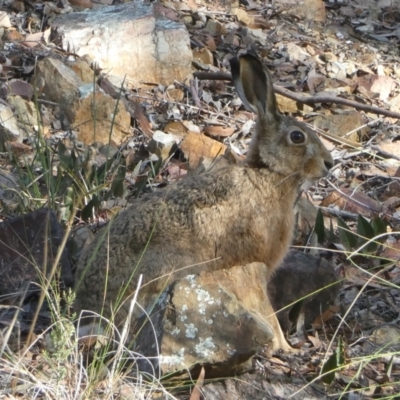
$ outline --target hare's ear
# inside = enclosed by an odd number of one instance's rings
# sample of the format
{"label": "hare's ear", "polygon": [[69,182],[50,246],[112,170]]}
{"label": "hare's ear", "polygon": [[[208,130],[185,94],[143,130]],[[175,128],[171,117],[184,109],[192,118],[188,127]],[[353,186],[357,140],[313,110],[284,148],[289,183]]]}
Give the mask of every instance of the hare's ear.
{"label": "hare's ear", "polygon": [[230,60],[232,76],[233,81],[239,96],[246,108],[259,115],[267,117],[267,119],[276,118],[279,113],[272,82],[270,75],[259,59],[259,58],[249,53],[239,56],[239,58],[235,57]]}

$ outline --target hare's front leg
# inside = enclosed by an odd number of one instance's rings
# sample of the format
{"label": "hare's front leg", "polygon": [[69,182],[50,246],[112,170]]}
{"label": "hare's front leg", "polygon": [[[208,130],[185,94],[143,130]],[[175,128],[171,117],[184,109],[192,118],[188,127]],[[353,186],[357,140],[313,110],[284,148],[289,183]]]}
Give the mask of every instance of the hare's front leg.
{"label": "hare's front leg", "polygon": [[271,350],[274,351],[284,350],[282,351],[290,353],[295,353],[300,350],[294,348],[289,345],[284,335],[279,322],[277,318],[276,313],[273,308],[267,295],[267,298],[265,306],[265,310],[268,322],[271,327],[272,331],[274,332],[274,336],[272,340]]}

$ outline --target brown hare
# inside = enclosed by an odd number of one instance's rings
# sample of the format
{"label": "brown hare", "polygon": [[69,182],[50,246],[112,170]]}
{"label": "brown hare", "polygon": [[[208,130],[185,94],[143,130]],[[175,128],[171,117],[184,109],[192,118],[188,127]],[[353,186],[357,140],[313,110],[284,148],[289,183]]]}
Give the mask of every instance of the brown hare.
{"label": "brown hare", "polygon": [[[196,176],[190,176],[160,191],[144,196],[133,205],[119,214],[95,239],[83,252],[77,267],[77,309],[93,310],[109,317],[114,314],[117,325],[123,323],[128,313],[130,301],[136,289],[138,275],[143,274],[143,282],[138,301],[145,306],[169,284],[178,278],[205,270],[211,271],[260,261],[268,266],[269,275],[278,267],[286,253],[292,237],[294,218],[294,204],[299,185],[306,180],[316,180],[327,175],[328,171],[333,165],[332,157],[315,133],[303,124],[279,113],[270,75],[258,58],[250,53],[231,60],[232,76],[238,93],[244,104],[259,116],[247,157],[243,164],[227,165]],[[282,339],[280,345],[288,350],[287,343]],[[278,329],[276,317],[273,326]]]}

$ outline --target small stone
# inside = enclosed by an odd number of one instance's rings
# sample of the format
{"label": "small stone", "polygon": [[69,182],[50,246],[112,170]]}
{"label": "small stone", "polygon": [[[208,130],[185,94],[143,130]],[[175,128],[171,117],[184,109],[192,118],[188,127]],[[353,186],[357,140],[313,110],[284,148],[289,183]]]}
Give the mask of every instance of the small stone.
{"label": "small stone", "polygon": [[223,30],[222,24],[220,22],[210,19],[209,19],[204,29],[207,32],[211,35],[213,36],[217,36],[222,34]]}
{"label": "small stone", "polygon": [[193,22],[193,17],[190,15],[186,15],[184,16],[183,16],[181,20],[184,24],[185,26],[189,27],[193,26],[194,20]]}
{"label": "small stone", "polygon": [[157,155],[161,160],[165,160],[177,149],[177,145],[180,141],[179,138],[171,134],[167,134],[161,131],[156,131],[153,135],[152,139],[148,146],[148,150],[149,152]]}
{"label": "small stone", "polygon": [[38,131],[38,119],[37,110],[33,102],[24,100],[21,96],[8,96],[7,99],[8,103],[12,106],[14,110],[14,114],[17,120],[17,124],[19,128],[20,132],[24,132],[24,137],[28,137]]}
{"label": "small stone", "polygon": [[379,327],[379,328],[374,329],[370,337],[372,342],[378,345],[383,346],[387,346],[388,349],[393,346],[397,347],[400,346],[400,328],[395,325],[391,325],[387,324]]}
{"label": "small stone", "polygon": [[22,97],[25,100],[29,101],[32,99],[33,95],[33,88],[31,84],[20,79],[12,79],[7,83],[7,87],[8,95],[14,95]]}
{"label": "small stone", "polygon": [[[364,122],[361,113],[356,111],[343,114],[320,115],[315,118],[313,122],[314,127],[320,129],[328,131],[337,136],[342,137],[345,135],[349,139],[354,141],[358,141],[366,132],[366,127],[359,129],[360,127],[364,126]],[[351,132],[351,135],[347,135]]]}
{"label": "small stone", "polygon": [[197,60],[206,65],[213,65],[214,63],[213,55],[211,51],[210,51],[206,48],[201,48],[203,49],[193,51],[193,57],[196,61]]}
{"label": "small stone", "polygon": [[12,27],[8,13],[4,11],[0,11],[0,27],[3,28],[8,28],[8,29]]}
{"label": "small stone", "polygon": [[317,22],[325,22],[326,18],[326,14],[325,5],[323,0],[304,0],[300,2],[298,1],[294,2],[298,4],[290,9],[290,12],[295,15],[301,20],[303,19],[312,21]]}
{"label": "small stone", "polygon": [[23,135],[18,126],[16,117],[14,115],[12,109],[8,106],[0,102],[0,141],[17,141],[22,142],[23,138]]}
{"label": "small stone", "polygon": [[69,61],[65,64],[81,79],[82,82],[87,83],[91,83],[95,82],[96,78],[95,76],[95,72],[92,70],[87,62],[81,59],[78,59],[74,61]]}
{"label": "small stone", "polygon": [[189,159],[189,164],[191,168],[195,168],[199,165],[202,158],[208,158],[213,159],[224,154],[227,146],[223,144],[202,134],[188,132],[185,137],[181,144],[181,149],[184,153],[186,158]]}
{"label": "small stone", "polygon": [[1,169],[0,170],[0,201],[5,202],[9,205],[9,203],[15,202],[18,195],[18,190],[19,190],[17,182],[17,177]]}
{"label": "small stone", "polygon": [[243,23],[246,26],[250,25],[254,23],[254,18],[247,13],[244,9],[240,8],[233,8],[232,11],[231,11],[234,16],[235,14],[239,22]]}

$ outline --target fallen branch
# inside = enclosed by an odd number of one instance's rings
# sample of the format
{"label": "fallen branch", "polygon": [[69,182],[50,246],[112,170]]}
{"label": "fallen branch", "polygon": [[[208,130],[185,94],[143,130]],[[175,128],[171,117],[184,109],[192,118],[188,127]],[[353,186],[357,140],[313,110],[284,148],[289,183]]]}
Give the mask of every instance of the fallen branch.
{"label": "fallen branch", "polygon": [[318,208],[322,211],[334,216],[345,217],[345,218],[356,219],[358,218],[358,214],[342,210],[334,209],[335,208],[325,207],[319,206]]}
{"label": "fallen branch", "polygon": [[227,80],[231,82],[232,78],[230,73],[220,72],[211,72],[197,71],[193,73],[193,76],[199,79],[200,80]]}
{"label": "fallen branch", "polygon": [[382,149],[377,145],[371,145],[371,149],[374,151],[375,151],[380,155],[385,158],[389,158],[394,159],[398,161],[400,161],[400,157],[392,153],[387,152]]}
{"label": "fallen branch", "polygon": [[196,77],[195,79],[190,81],[190,90],[191,94],[196,106],[201,110],[201,102],[198,93],[199,90],[198,85],[198,80]]}
{"label": "fallen branch", "polygon": [[[274,87],[275,92],[281,95],[304,104],[313,105],[320,103],[331,104],[338,104],[348,106],[358,110],[382,115],[388,117],[400,119],[400,113],[384,109],[380,107],[364,104],[351,100],[346,99],[336,96],[322,93],[311,96],[305,95],[290,91],[280,86],[275,84]],[[192,74],[200,80],[231,80],[231,74],[222,72],[209,72],[197,71]]]}

